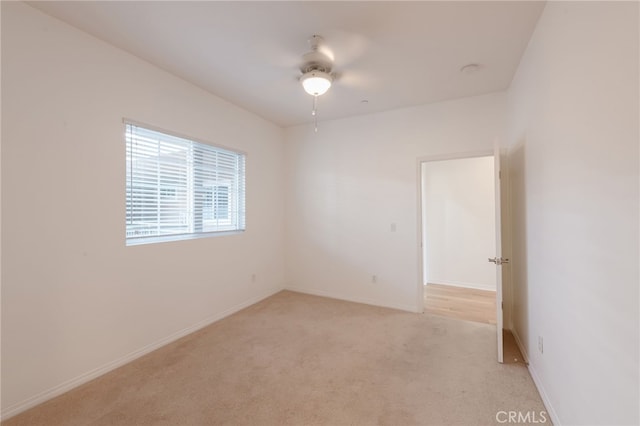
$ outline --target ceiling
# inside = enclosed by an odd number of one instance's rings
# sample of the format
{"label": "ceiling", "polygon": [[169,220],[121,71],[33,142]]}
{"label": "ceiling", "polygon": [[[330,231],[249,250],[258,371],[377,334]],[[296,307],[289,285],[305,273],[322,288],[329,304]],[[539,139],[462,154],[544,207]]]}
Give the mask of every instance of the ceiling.
{"label": "ceiling", "polygon": [[[304,92],[299,81],[301,58],[309,49],[308,40],[313,33],[323,36],[335,59],[334,71],[339,75],[330,91],[318,98],[318,116],[321,121],[482,94],[506,89],[510,83],[545,2],[502,1],[346,2],[140,1],[43,1],[28,3],[43,11],[141,58],[241,107],[284,127],[311,122],[312,97]],[[460,72],[463,66],[472,63],[481,64],[476,72]]]}

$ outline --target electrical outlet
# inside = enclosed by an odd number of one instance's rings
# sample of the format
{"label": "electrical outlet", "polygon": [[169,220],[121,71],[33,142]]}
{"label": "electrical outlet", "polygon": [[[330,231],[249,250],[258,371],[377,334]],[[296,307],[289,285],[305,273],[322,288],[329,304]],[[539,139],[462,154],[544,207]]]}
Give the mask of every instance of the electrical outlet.
{"label": "electrical outlet", "polygon": [[257,277],[255,273],[254,272],[251,276],[251,280],[252,282],[256,282]]}
{"label": "electrical outlet", "polygon": [[377,277],[376,275],[372,275],[372,277],[371,282],[373,283],[377,283]]}
{"label": "electrical outlet", "polygon": [[542,336],[538,336],[538,348],[540,353],[542,354],[544,350],[543,343],[543,338]]}
{"label": "electrical outlet", "polygon": [[396,232],[396,227],[397,229],[396,223],[391,223],[390,228],[391,232]]}

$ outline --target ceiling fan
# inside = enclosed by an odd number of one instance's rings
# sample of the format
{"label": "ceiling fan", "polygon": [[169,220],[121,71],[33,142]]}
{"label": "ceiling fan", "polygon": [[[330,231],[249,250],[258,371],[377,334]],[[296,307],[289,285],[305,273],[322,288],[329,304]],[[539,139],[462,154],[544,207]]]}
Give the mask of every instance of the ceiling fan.
{"label": "ceiling fan", "polygon": [[324,43],[324,39],[318,35],[313,35],[309,40],[311,51],[303,55],[303,62],[300,68],[302,74],[300,80],[306,92],[315,97],[322,95],[331,87],[334,77],[331,73],[333,65],[333,54]]}
{"label": "ceiling fan", "polygon": [[328,91],[336,77],[336,73],[332,73],[334,58],[333,54],[324,42],[323,37],[316,35],[312,35],[309,40],[311,51],[303,55],[300,70],[302,74],[299,79],[305,91],[309,94],[313,96],[313,103],[312,114],[315,118],[314,127],[314,131],[317,132],[317,98]]}
{"label": "ceiling fan", "polygon": [[[336,29],[327,29],[326,38],[318,34],[311,35],[307,40],[310,49],[301,56],[285,53],[280,49],[280,56],[279,66],[294,67],[297,72],[295,78],[303,87],[304,91],[313,97],[313,106],[311,112],[315,122],[314,129],[317,133],[317,123],[318,117],[317,112],[318,98],[329,91],[332,86],[338,82],[346,88],[357,90],[367,89],[371,87],[372,78],[369,74],[361,70],[357,63],[364,53],[369,42],[363,35]],[[278,56],[272,53],[271,58]],[[339,61],[339,67],[335,66]]]}

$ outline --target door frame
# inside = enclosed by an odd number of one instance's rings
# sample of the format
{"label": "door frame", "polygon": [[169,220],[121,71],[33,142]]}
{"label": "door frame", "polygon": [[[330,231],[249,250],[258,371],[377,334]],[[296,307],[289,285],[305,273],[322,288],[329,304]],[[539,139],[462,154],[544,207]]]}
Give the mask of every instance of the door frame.
{"label": "door frame", "polygon": [[[483,157],[494,157],[494,162],[501,160],[495,158],[497,152],[493,149],[438,155],[425,156],[417,158],[416,168],[417,184],[417,241],[418,273],[416,300],[416,312],[424,313],[424,258],[423,235],[423,207],[422,164],[430,162]],[[496,286],[496,325],[497,331],[501,334],[504,327],[504,312],[502,308],[503,300],[503,291],[502,286],[497,281]],[[500,338],[498,338],[498,362],[502,362],[502,343]],[[500,213],[503,217],[502,205],[495,207],[501,211],[496,211],[496,214]],[[502,235],[502,230],[495,230]]]}

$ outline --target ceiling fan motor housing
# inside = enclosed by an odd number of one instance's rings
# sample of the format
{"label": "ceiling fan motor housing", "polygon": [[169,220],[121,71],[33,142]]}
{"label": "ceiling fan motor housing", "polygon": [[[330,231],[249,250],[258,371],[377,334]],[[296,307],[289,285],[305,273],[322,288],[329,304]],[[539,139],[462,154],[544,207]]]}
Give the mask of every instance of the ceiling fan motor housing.
{"label": "ceiling fan motor housing", "polygon": [[318,51],[313,51],[303,55],[303,64],[299,69],[304,73],[315,70],[318,70],[324,72],[330,72],[332,67],[331,60],[324,54]]}
{"label": "ceiling fan motor housing", "polygon": [[331,57],[327,53],[323,52],[323,47],[324,39],[318,35],[313,35],[309,40],[311,51],[303,55],[303,63],[300,69],[303,73],[306,73],[315,70],[330,73],[332,68],[333,62]]}

